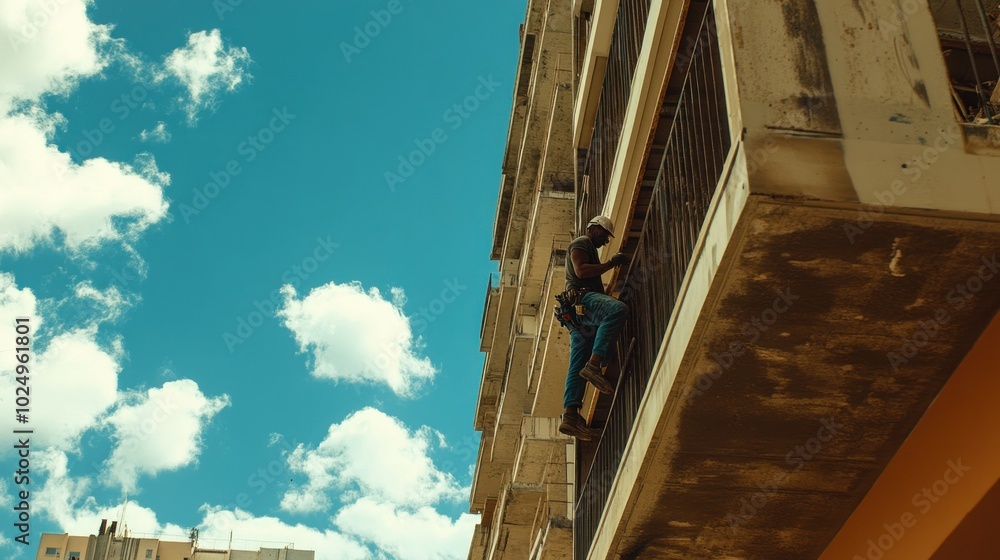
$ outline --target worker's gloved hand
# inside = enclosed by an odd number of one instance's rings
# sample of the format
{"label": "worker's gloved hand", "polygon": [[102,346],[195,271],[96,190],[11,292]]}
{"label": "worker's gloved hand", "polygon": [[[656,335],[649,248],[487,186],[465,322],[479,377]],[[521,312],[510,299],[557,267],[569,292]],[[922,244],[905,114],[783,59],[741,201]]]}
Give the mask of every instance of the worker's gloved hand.
{"label": "worker's gloved hand", "polygon": [[612,257],[611,261],[613,265],[617,266],[628,265],[631,261],[631,255],[624,253],[618,253]]}

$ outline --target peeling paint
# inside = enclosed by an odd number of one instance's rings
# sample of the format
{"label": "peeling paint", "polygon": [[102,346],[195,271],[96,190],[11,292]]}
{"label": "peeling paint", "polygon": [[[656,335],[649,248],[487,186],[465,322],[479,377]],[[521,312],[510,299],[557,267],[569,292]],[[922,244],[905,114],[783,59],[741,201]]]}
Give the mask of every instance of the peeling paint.
{"label": "peeling paint", "polygon": [[794,2],[783,2],[782,9],[785,25],[790,39],[795,42],[797,49],[794,60],[794,69],[804,92],[794,100],[812,124],[815,120],[819,129],[841,133],[839,116],[834,99],[832,80],[830,75],[822,29],[816,7],[812,1],[800,1]]}
{"label": "peeling paint", "polygon": [[909,34],[909,27],[903,26],[903,35],[897,36],[894,42],[897,60],[897,64],[904,73],[909,81],[914,94],[923,102],[926,107],[930,107],[929,95],[919,67],[919,62],[917,58]]}
{"label": "peeling paint", "polygon": [[861,0],[853,0],[853,5],[855,9],[864,21],[869,21],[865,10],[861,3]]}
{"label": "peeling paint", "polygon": [[906,275],[902,268],[901,262],[903,253],[901,247],[902,243],[900,238],[896,238],[894,241],[892,251],[892,257],[889,266],[890,273],[896,277],[905,277]]}

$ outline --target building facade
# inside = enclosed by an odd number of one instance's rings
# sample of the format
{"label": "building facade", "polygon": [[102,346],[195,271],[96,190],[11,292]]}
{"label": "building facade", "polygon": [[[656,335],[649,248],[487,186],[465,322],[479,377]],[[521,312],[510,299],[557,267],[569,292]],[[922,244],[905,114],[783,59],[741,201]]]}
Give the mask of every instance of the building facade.
{"label": "building facade", "polygon": [[152,538],[131,537],[127,530],[123,536],[118,534],[116,521],[109,526],[105,519],[101,525],[96,535],[83,536],[43,533],[40,540],[36,560],[253,560],[315,560],[315,552],[288,548],[260,548],[254,551],[199,546],[198,538],[195,532],[188,541],[169,541]]}
{"label": "building facade", "polygon": [[[901,559],[995,558],[992,534],[1000,515],[1000,320],[994,319],[1000,304],[1000,49],[1000,4],[995,0],[856,0],[852,2],[713,0],[529,0],[521,40],[508,139],[503,161],[491,257],[499,262],[499,282],[488,285],[481,336],[485,361],[473,424],[483,434],[471,489],[470,511],[482,513],[468,558]],[[570,337],[552,316],[553,296],[563,290],[566,245],[592,216],[607,215],[618,227],[601,260],[621,251],[635,255],[630,266],[603,276],[609,291],[628,304],[631,312],[606,373],[618,384],[613,396],[588,392],[582,413],[602,437],[581,443],[558,433]]]}

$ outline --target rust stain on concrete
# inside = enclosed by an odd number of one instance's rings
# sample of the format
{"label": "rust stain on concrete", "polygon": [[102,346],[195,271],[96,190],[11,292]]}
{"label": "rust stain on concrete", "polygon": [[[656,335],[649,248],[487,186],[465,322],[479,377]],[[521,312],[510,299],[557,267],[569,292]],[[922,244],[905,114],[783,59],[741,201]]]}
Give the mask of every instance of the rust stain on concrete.
{"label": "rust stain on concrete", "polygon": [[[1000,224],[886,215],[849,243],[842,226],[856,218],[856,212],[761,202],[746,229],[744,241],[729,274],[721,281],[716,312],[699,320],[706,324],[701,344],[690,348],[683,361],[691,366],[679,373],[670,397],[681,403],[671,408],[652,462],[642,493],[617,552],[621,558],[752,559],[793,559],[818,556],[890,459],[1000,306],[1000,274],[993,289],[983,289],[963,306],[954,297],[954,288],[967,282],[1000,247]],[[888,357],[909,342],[917,341],[920,349],[903,364],[893,364]],[[930,332],[927,327],[943,310],[949,317]],[[833,435],[820,442],[824,427]]]}

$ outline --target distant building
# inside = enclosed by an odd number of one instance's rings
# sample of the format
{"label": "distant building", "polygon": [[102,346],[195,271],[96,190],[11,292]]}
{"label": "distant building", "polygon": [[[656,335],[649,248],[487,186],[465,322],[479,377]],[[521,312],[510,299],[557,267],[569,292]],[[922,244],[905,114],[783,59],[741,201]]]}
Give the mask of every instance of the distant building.
{"label": "distant building", "polygon": [[260,548],[256,551],[235,550],[227,548],[206,548],[198,545],[197,533],[193,532],[191,540],[185,541],[167,541],[154,538],[136,538],[128,536],[128,531],[124,536],[116,535],[117,522],[113,522],[108,526],[106,520],[101,524],[97,535],[82,536],[46,533],[41,536],[36,560],[224,560],[315,560],[315,552],[288,548]]}
{"label": "distant building", "polygon": [[[482,436],[471,488],[470,510],[483,514],[470,548],[469,560],[625,560],[629,559],[830,560],[995,559],[1000,503],[1000,160],[1000,4],[997,0],[849,1],[791,0],[529,0],[523,25],[490,254],[501,275],[487,287],[480,348],[486,355],[473,423]],[[606,273],[603,280],[632,310],[607,373],[618,385],[614,396],[588,392],[581,413],[602,434],[593,441],[576,441],[558,433],[570,337],[553,318],[554,295],[563,292],[567,245],[595,215],[608,216],[617,227],[601,261],[620,251],[635,255],[630,266]]]}

